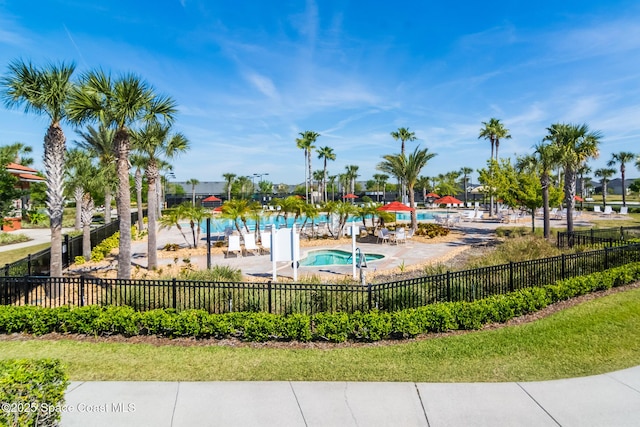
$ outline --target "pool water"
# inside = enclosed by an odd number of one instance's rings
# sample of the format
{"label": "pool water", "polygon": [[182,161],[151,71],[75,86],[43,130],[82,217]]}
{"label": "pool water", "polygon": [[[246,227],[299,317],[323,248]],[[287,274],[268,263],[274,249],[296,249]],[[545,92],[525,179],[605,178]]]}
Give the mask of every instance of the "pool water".
{"label": "pool water", "polygon": [[[307,256],[299,261],[299,266],[316,266],[339,265],[352,265],[352,255],[350,252],[339,250],[315,250],[308,252]],[[384,255],[378,254],[365,254],[365,258],[367,262],[374,261],[384,258]]]}
{"label": "pool water", "polygon": [[[435,218],[434,215],[445,214],[448,212],[436,211],[434,212],[430,211],[428,212],[417,212],[417,220],[419,221],[430,220]],[[397,214],[396,212],[396,220],[410,220],[411,218],[410,213],[402,213],[398,212]]]}

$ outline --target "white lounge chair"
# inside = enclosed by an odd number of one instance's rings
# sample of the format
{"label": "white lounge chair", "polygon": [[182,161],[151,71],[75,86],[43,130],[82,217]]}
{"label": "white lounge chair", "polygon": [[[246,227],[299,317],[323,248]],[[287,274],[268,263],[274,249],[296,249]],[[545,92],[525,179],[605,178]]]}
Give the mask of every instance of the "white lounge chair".
{"label": "white lounge chair", "polygon": [[240,256],[242,256],[242,249],[240,243],[240,236],[238,235],[229,235],[228,238],[228,245],[226,253],[227,258],[228,257],[230,253],[235,253],[239,255]]}
{"label": "white lounge chair", "polygon": [[594,213],[602,213],[602,211],[600,205],[594,205],[593,210]]}
{"label": "white lounge chair", "polygon": [[463,218],[464,221],[473,221],[476,215],[476,211],[474,210],[472,211],[467,211]]}
{"label": "white lounge chair", "polygon": [[474,218],[474,221],[478,220],[482,220],[484,215],[484,212],[479,210],[475,212],[477,213],[476,214]]}
{"label": "white lounge chair", "polygon": [[613,214],[613,212],[612,207],[607,205],[602,213],[603,215],[607,215],[608,216]]}
{"label": "white lounge chair", "polygon": [[622,206],[620,209],[620,215],[628,215],[628,207],[626,206]]}
{"label": "white lounge chair", "polygon": [[271,248],[271,232],[267,232],[261,231],[260,235],[260,239],[261,243],[260,245],[262,250],[266,252],[270,252]]}
{"label": "white lounge chair", "polygon": [[253,253],[254,255],[260,253],[260,249],[257,245],[255,239],[255,235],[251,233],[250,233],[243,235],[244,241],[244,249],[245,255],[248,251],[249,252]]}

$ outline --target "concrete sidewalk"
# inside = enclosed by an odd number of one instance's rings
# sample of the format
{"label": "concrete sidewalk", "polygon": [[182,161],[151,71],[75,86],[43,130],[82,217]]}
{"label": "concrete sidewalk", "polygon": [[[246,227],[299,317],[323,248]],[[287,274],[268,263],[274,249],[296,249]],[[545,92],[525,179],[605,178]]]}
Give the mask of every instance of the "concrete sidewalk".
{"label": "concrete sidewalk", "polygon": [[640,366],[616,372],[589,377],[539,382],[505,383],[374,383],[352,382],[73,382],[67,390],[65,411],[62,418],[62,426],[280,426],[501,426],[638,426],[640,422]]}

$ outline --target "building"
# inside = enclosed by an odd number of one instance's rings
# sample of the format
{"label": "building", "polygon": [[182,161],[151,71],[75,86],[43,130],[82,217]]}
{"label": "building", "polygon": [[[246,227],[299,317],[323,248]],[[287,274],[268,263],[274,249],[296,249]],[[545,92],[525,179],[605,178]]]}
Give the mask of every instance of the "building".
{"label": "building", "polygon": [[[37,175],[38,171],[32,168],[15,163],[8,163],[6,167],[7,171],[18,178],[19,181],[17,185],[20,189],[24,191],[30,188],[31,183],[38,182],[46,182],[45,178]],[[11,231],[21,229],[22,209],[29,209],[28,202],[28,198],[24,197],[23,198],[15,200],[13,204],[13,212],[11,216],[4,219],[4,224],[2,226],[2,231]]]}

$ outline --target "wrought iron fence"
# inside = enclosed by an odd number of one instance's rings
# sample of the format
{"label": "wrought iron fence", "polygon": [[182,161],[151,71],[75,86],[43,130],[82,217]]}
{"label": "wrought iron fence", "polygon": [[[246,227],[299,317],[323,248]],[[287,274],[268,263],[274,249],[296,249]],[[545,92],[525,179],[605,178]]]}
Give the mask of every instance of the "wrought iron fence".
{"label": "wrought iron fence", "polygon": [[0,277],[0,304],[55,306],[114,305],[129,306],[140,311],[162,308],[169,308],[177,310],[200,309],[215,313],[250,311],[284,314],[298,313],[343,312],[367,311],[373,309],[388,311],[419,307],[438,302],[472,301],[525,288],[547,285],[559,280],[584,275],[635,262],[640,262],[640,244],[630,244],[530,261],[516,262],[494,266],[363,286],[353,285],[242,282],[238,283],[172,280],[129,280],[82,277],[51,278],[45,277]]}
{"label": "wrought iron fence", "polygon": [[615,246],[626,245],[635,239],[640,239],[640,227],[613,227],[615,228],[595,229],[583,230],[571,232],[557,232],[557,243],[558,247],[589,246],[591,247],[606,246],[610,247]]}

